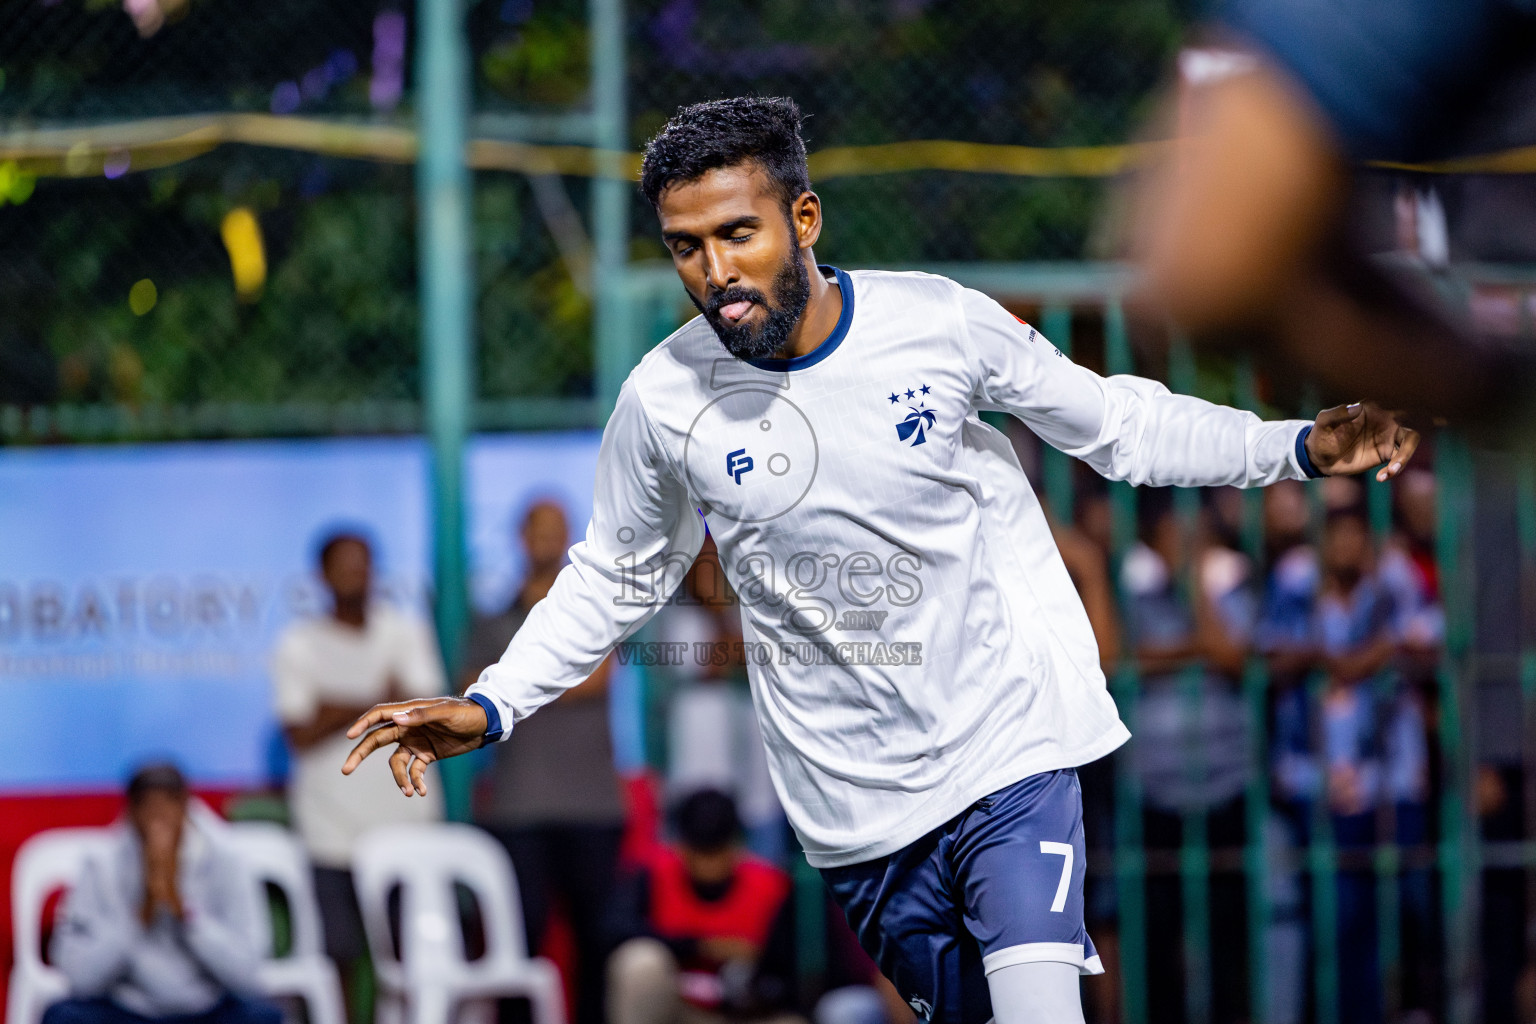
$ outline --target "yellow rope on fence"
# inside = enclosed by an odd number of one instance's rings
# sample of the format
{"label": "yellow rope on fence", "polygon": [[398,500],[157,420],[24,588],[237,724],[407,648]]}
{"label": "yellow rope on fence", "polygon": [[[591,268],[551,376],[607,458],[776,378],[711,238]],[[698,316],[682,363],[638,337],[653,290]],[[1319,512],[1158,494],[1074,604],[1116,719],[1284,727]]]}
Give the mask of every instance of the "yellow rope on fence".
{"label": "yellow rope on fence", "polygon": [[1449,174],[1525,174],[1536,173],[1536,146],[1524,146],[1498,152],[1445,160],[1424,164],[1414,164],[1389,161],[1369,161],[1368,166],[1382,169]]}
{"label": "yellow rope on fence", "polygon": [[[416,132],[402,127],[263,114],[227,114],[155,118],[97,126],[0,132],[0,164],[13,160],[24,173],[48,177],[82,177],[102,174],[104,169],[145,170],[185,161],[225,144],[243,144],[394,163],[414,162],[417,150]],[[914,140],[875,145],[832,147],[809,155],[813,180],[917,171],[946,171],[1033,177],[1104,177],[1118,175],[1153,157],[1168,144],[1159,142],[1077,147],[1033,147],[940,140]],[[467,162],[472,169],[592,177],[638,178],[640,155],[571,145],[546,145],[481,138],[467,143]],[[1424,164],[1371,161],[1372,168],[1428,173],[1536,174],[1536,145],[1488,154]]]}
{"label": "yellow rope on fence", "polygon": [[877,145],[837,147],[819,151],[810,156],[810,171],[814,179],[927,170],[940,170],[1036,177],[1097,177],[1121,174],[1165,144],[1152,143],[1052,148],[973,143],[942,140],[918,140]]}

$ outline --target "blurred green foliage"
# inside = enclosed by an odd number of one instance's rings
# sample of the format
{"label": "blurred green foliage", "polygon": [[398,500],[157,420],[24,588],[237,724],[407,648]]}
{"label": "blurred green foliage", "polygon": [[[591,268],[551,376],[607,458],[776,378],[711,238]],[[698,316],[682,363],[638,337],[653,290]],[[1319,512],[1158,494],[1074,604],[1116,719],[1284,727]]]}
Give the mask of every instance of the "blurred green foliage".
{"label": "blurred green foliage", "polygon": [[[70,402],[183,403],[240,399],[254,401],[407,398],[414,394],[417,339],[409,170],[368,171],[375,182],[305,199],[287,193],[274,177],[250,177],[238,154],[128,178],[118,182],[49,183],[28,204],[11,212],[6,241],[19,232],[18,216],[32,221],[34,259],[51,272],[29,282],[0,276],[0,302],[9,302],[8,291],[28,287],[48,357],[57,367],[57,400]],[[264,293],[252,304],[238,302],[218,227],[225,212],[236,206],[250,206],[264,225],[270,270]],[[159,301],[147,313],[136,315],[127,301],[132,284],[146,278],[155,283]]]}
{"label": "blurred green foliage", "polygon": [[584,24],[569,19],[536,15],[516,32],[507,34],[488,47],[480,57],[479,70],[485,84],[501,96],[534,104],[567,106],[581,101],[587,93],[589,77],[588,42]]}
{"label": "blurred green foliage", "polygon": [[[0,306],[18,314],[0,319],[0,402],[196,404],[211,401],[344,401],[415,398],[419,387],[414,204],[410,168],[343,165],[346,179],[311,197],[280,187],[281,173],[237,184],[209,171],[225,160],[248,172],[242,154],[205,157],[191,164],[112,182],[48,182],[28,204],[0,211]],[[526,184],[511,175],[483,175],[476,184],[475,211],[482,396],[585,394],[591,389],[590,302],[572,283],[537,218],[526,219]],[[223,215],[236,205],[253,208],[263,229],[270,272],[261,296],[249,304],[238,302],[218,228]],[[136,281],[153,280],[159,301],[141,316],[130,309],[129,292]],[[312,185],[334,161],[313,161],[308,180]],[[6,250],[25,249],[26,259],[12,260]]]}
{"label": "blurred green foliage", "polygon": [[482,175],[476,191],[475,220],[478,295],[479,369],[481,396],[494,398],[554,394],[590,394],[594,369],[591,341],[592,305],[557,258],[552,242],[528,199],[526,183],[516,177]]}
{"label": "blurred green foliage", "polygon": [[[9,190],[0,212],[0,403],[176,403],[412,399],[419,381],[412,170],[227,146],[178,166],[116,178],[45,179]],[[1037,145],[1087,145],[1125,141],[1142,120],[1191,13],[1176,0],[629,0],[631,144],[638,147],[680,104],[741,93],[794,95],[807,114],[810,148],[926,138]],[[184,0],[162,28],[143,38],[118,0],[0,0],[0,129],[202,111],[257,110],[410,123],[409,26],[413,5],[402,0]],[[1104,187],[1098,182],[919,172],[821,183],[829,220],[818,255],[845,264],[1082,258]],[[572,279],[525,179],[482,173],[476,177],[475,228],[480,394],[485,398],[590,394],[593,368],[589,282]],[[586,0],[471,0],[466,17],[477,109],[580,109],[587,101]],[[269,277],[255,301],[238,301],[218,225],[237,205],[256,213],[266,248]],[[377,87],[391,20],[397,26],[404,95],[380,101]],[[636,195],[631,211],[636,252],[659,258],[653,216]],[[154,282],[157,301],[140,316],[129,307],[129,289],[144,278]],[[560,183],[573,207],[585,211],[585,182]]]}

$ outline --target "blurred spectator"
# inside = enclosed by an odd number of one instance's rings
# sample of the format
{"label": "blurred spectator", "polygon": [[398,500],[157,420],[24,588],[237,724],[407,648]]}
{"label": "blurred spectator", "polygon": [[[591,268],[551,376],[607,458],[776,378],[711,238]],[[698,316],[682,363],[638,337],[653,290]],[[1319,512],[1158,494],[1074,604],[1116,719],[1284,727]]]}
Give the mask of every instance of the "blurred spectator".
{"label": "blurred spectator", "polygon": [[[599,1024],[602,1014],[603,960],[608,948],[603,926],[615,878],[626,810],[614,759],[608,700],[611,658],[588,679],[533,716],[516,723],[509,738],[495,746],[487,774],[479,788],[475,818],[507,848],[516,870],[530,950],[542,948],[555,900],[559,900],[573,929],[576,945],[576,1024]],[[546,596],[564,564],[569,542],[567,519],[561,506],[544,500],[529,507],[520,524],[519,537],[526,556],[526,577],[506,612],[477,622],[472,631],[463,685],[473,682],[484,668],[499,660],[535,605]]]}
{"label": "blurred spectator", "polygon": [[[1255,632],[1255,647],[1266,657],[1271,690],[1269,759],[1274,796],[1283,807],[1294,808],[1317,792],[1319,773],[1313,757],[1306,682],[1316,657],[1313,635],[1313,617],[1320,572],[1315,550],[1309,542],[1311,517],[1308,490],[1300,481],[1286,481],[1265,489],[1263,515],[1265,574],[1261,612]],[[1300,1024],[1306,1000],[1308,931],[1305,927],[1299,842],[1292,815],[1269,822],[1265,841],[1271,849],[1271,890],[1274,896],[1269,942],[1271,951],[1268,997],[1272,1020],[1279,1024]]]}
{"label": "blurred spectator", "polygon": [[1115,591],[1109,573],[1110,544],[1107,529],[1109,505],[1106,493],[1100,492],[1077,501],[1075,522],[1065,526],[1053,524],[1053,535],[1065,566],[1082,600],[1098,645],[1101,667],[1107,675],[1112,674],[1120,656],[1121,632]]}
{"label": "blurred spectator", "polygon": [[[1261,637],[1272,658],[1277,685],[1275,756],[1277,795],[1287,808],[1293,844],[1300,847],[1313,838],[1314,806],[1321,800],[1343,863],[1336,884],[1338,927],[1341,1019],[1366,1023],[1383,1019],[1382,979],[1379,972],[1375,874],[1366,858],[1379,839],[1415,848],[1427,840],[1428,741],[1423,704],[1397,673],[1406,618],[1398,593],[1379,568],[1370,529],[1359,506],[1344,502],[1328,512],[1318,558],[1299,542],[1277,556],[1269,585]],[[1430,880],[1423,871],[1409,870],[1400,885],[1402,915],[1411,935],[1424,935],[1431,910]],[[1309,669],[1323,672],[1321,707],[1312,708],[1304,682]],[[1405,1009],[1424,1001],[1424,984],[1405,984]],[[1406,964],[1424,960],[1424,943],[1405,943]],[[1435,616],[1428,603],[1413,599],[1417,615]]]}
{"label": "blurred spectator", "polygon": [[1271,745],[1271,762],[1277,796],[1285,803],[1309,800],[1320,790],[1320,773],[1312,754],[1313,748],[1305,682],[1316,661],[1314,613],[1321,574],[1316,552],[1308,541],[1310,514],[1306,490],[1300,482],[1284,482],[1266,490],[1264,512],[1266,561],[1269,566],[1264,589],[1263,607],[1256,634],[1256,645],[1267,658],[1274,703],[1274,734]]}
{"label": "blurred spectator", "polygon": [[1361,513],[1348,511],[1332,514],[1325,529],[1323,549],[1323,584],[1318,604],[1317,625],[1322,664],[1330,679],[1324,712],[1329,805],[1338,816],[1361,815],[1385,797],[1400,804],[1423,804],[1427,785],[1427,749],[1422,708],[1402,689],[1384,691],[1360,685],[1393,666],[1401,644],[1400,624],[1405,621],[1393,593],[1377,570],[1369,529]]}
{"label": "blurred spectator", "polygon": [[425,622],[372,597],[372,553],[367,539],[359,533],[341,530],[326,537],[318,552],[318,567],[332,600],[330,614],[292,623],[279,638],[273,662],[276,711],[295,754],[289,784],[290,816],[315,866],[316,893],[324,926],[327,954],[337,961],[350,998],[356,968],[368,952],[349,865],[354,843],[362,834],[383,824],[436,821],[442,819],[441,786],[432,778],[425,797],[403,798],[385,759],[364,763],[350,778],[339,769],[353,745],[344,733],[353,721],[377,702],[443,694],[446,683],[430,628]]}
{"label": "blurred spectator", "polygon": [[739,646],[742,636],[737,600],[721,567],[713,538],[708,537],[674,598],[658,614],[654,627],[660,642],[684,645],[681,663],[661,668],[675,683],[667,702],[667,791],[672,799],[707,787],[730,794],[736,802],[751,847],[757,854],[780,864],[787,858],[786,821],[771,783],[764,745],[747,684]]}
{"label": "blurred spectator", "polygon": [[[1427,469],[1415,469],[1400,476],[1393,487],[1395,528],[1380,557],[1380,577],[1393,596],[1396,632],[1399,639],[1399,711],[1391,719],[1388,789],[1392,800],[1390,815],[1398,844],[1425,849],[1430,841],[1429,811],[1430,757],[1428,734],[1444,641],[1445,617],[1440,595],[1436,542],[1438,518],[1436,477]],[[1439,954],[1434,917],[1433,876],[1428,866],[1407,868],[1402,878],[1403,957],[1402,1007],[1427,1011],[1439,1004]],[[1518,960],[1519,953],[1506,942],[1489,949],[1489,959]],[[1488,971],[1490,993],[1502,988],[1493,978],[1498,969],[1490,963]]]}
{"label": "blurred spectator", "polygon": [[126,817],[112,827],[109,853],[91,858],[63,903],[49,957],[69,980],[70,997],[46,1010],[42,1024],[143,1024],[150,1021],[174,1021],[178,1024],[281,1024],[279,1009],[253,997],[259,955],[254,883],[222,835],[222,822],[200,805],[190,806],[186,782],[174,765],[160,764],[142,767],[128,783]]}
{"label": "blurred spectator", "polygon": [[1433,672],[1444,637],[1444,614],[1440,602],[1436,541],[1436,482],[1433,473],[1423,469],[1411,469],[1399,477],[1393,490],[1395,501],[1395,528],[1381,556],[1380,571],[1383,583],[1393,594],[1397,617],[1396,628],[1416,676]]}
{"label": "blurred spectator", "polygon": [[[1150,491],[1139,542],[1128,551],[1121,565],[1121,586],[1127,596],[1127,632],[1143,677],[1136,707],[1137,737],[1134,759],[1149,805],[1168,813],[1211,810],[1242,794],[1247,780],[1247,715],[1231,679],[1241,673],[1256,612],[1254,599],[1247,586],[1250,569],[1247,558],[1192,523],[1188,537],[1167,492]],[[1190,570],[1195,574],[1189,586],[1182,581]]]}
{"label": "blurred spectator", "polygon": [[[1069,525],[1053,524],[1053,534],[1065,566],[1081,598],[1098,645],[1101,668],[1112,684],[1121,658],[1121,630],[1118,601],[1109,568],[1112,543],[1111,511],[1106,488],[1089,483],[1074,504],[1074,521]],[[1108,976],[1083,987],[1088,1019],[1099,1023],[1120,1020],[1119,929],[1116,884],[1111,874],[1090,871],[1085,878],[1085,923],[1099,951]],[[1116,758],[1126,755],[1119,753],[1077,768],[1082,787],[1085,840],[1090,861],[1108,861],[1114,848],[1114,803]]]}
{"label": "blurred spectator", "polygon": [[1269,658],[1272,684],[1292,683],[1311,666],[1314,656],[1311,633],[1312,617],[1319,577],[1316,553],[1310,542],[1311,509],[1307,490],[1300,481],[1284,481],[1264,490],[1264,556],[1267,569],[1260,617],[1255,638],[1257,646]]}
{"label": "blurred spectator", "polygon": [[[1316,616],[1321,663],[1328,677],[1322,712],[1322,752],[1326,799],[1334,838],[1341,851],[1367,850],[1375,841],[1375,808],[1382,794],[1383,748],[1376,694],[1365,682],[1388,665],[1396,649],[1392,600],[1376,573],[1368,525],[1358,510],[1332,512],[1325,527],[1322,546],[1323,579]],[[1354,866],[1340,871],[1337,881],[1339,964],[1341,977],[1349,980],[1340,989],[1340,1014],[1345,1019],[1366,1024],[1380,1019],[1383,1011],[1377,949],[1379,940],[1374,911],[1374,875]]]}
{"label": "blurred spectator", "polygon": [[704,789],[685,798],[674,813],[678,845],[659,847],[651,863],[633,874],[616,904],[618,933],[630,936],[609,959],[609,1024],[711,1024],[748,1019],[799,1020],[788,1012],[794,997],[793,979],[767,974],[758,968],[773,928],[790,895],[790,879],[784,871],[743,851],[740,844],[740,826],[734,801],[721,791]]}
{"label": "blurred spectator", "polygon": [[[1248,777],[1251,738],[1247,711],[1238,690],[1256,615],[1256,602],[1249,586],[1250,563],[1217,529],[1218,520],[1207,511],[1197,523],[1182,523],[1167,490],[1144,491],[1140,540],[1122,560],[1121,580],[1128,607],[1127,635],[1143,677],[1133,713],[1135,738],[1129,752],[1145,798],[1144,837],[1149,850],[1177,850],[1192,816],[1202,816],[1205,837],[1213,847],[1240,847],[1244,841],[1243,797]],[[1240,1019],[1246,1007],[1242,878],[1233,872],[1212,872],[1212,1019],[1222,1022]],[[1153,1020],[1183,1019],[1183,977],[1178,943],[1153,943],[1148,948],[1149,1007]],[[1156,873],[1148,882],[1148,912],[1154,920],[1178,921],[1182,903],[1177,877]]]}

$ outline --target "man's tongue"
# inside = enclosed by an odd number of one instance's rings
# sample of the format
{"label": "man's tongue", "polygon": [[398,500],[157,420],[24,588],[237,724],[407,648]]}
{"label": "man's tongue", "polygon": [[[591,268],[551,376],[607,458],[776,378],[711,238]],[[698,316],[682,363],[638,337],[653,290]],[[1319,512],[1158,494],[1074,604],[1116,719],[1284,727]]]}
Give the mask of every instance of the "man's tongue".
{"label": "man's tongue", "polygon": [[733,322],[737,321],[746,315],[753,305],[751,301],[738,301],[724,305],[720,309],[721,315],[726,319]]}

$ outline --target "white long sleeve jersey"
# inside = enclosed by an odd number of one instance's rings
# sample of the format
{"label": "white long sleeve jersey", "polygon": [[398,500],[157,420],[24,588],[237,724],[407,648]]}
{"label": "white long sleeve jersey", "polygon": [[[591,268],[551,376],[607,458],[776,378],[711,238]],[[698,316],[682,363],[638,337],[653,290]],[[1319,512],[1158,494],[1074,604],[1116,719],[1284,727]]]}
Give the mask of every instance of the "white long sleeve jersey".
{"label": "white long sleeve jersey", "polygon": [[1041,335],[981,293],[933,275],[826,269],[842,291],[842,315],[833,333],[810,354],[787,360],[741,361],[729,355],[701,316],[649,352],[625,382],[601,441],[591,525],[545,600],[536,606],[498,664],[487,669],[469,691],[493,705],[505,730],[589,675],[670,596],[703,543],[706,521],[740,605],[751,687],[775,787],[812,865],[830,868],[880,857],[906,846],[985,795],[1034,773],[1084,764],[1109,753],[1129,737],[1107,690],[1089,620],[1052,539],[1045,516],[1005,436],[978,419],[983,409],[1011,412],[1047,441],[1110,478],[1151,485],[1261,485],[1304,475],[1295,446],[1305,421],[1266,422],[1132,376],[1103,377],[1070,361]]}

